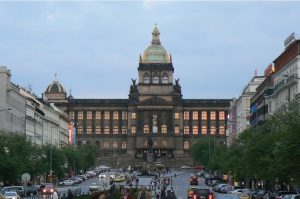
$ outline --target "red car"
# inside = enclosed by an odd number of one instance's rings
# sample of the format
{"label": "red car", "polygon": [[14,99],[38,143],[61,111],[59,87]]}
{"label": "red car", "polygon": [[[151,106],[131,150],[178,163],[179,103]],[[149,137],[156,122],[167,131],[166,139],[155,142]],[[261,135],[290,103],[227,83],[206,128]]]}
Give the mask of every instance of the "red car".
{"label": "red car", "polygon": [[190,185],[198,185],[198,177],[196,176],[191,176],[190,179]]}

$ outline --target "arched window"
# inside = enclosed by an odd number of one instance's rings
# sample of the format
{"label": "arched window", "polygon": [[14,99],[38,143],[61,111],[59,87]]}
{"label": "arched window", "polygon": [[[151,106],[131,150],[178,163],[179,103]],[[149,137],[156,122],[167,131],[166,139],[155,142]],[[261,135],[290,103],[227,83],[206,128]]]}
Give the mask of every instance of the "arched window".
{"label": "arched window", "polygon": [[207,127],[206,126],[202,126],[201,129],[202,134],[205,135],[207,134]]}
{"label": "arched window", "polygon": [[165,84],[169,83],[169,81],[168,74],[166,73],[164,73],[162,77],[162,83]]}
{"label": "arched window", "polygon": [[83,132],[83,127],[82,126],[78,126],[77,128],[77,132],[78,134],[82,134]]}
{"label": "arched window", "polygon": [[145,73],[143,77],[143,83],[148,84],[150,83],[150,77],[149,73]]}
{"label": "arched window", "polygon": [[153,74],[152,83],[154,84],[158,84],[159,82],[159,77],[157,73],[155,73]]}
{"label": "arched window", "polygon": [[224,126],[220,126],[219,129],[219,134],[220,134],[224,135],[225,133],[225,127]]}
{"label": "arched window", "polygon": [[184,129],[184,133],[185,135],[189,135],[189,126],[185,126]]}
{"label": "arched window", "polygon": [[109,149],[109,142],[108,141],[104,141],[103,148],[105,149]]}
{"label": "arched window", "polygon": [[97,134],[101,134],[101,126],[97,125],[95,129],[95,133]]}
{"label": "arched window", "polygon": [[188,150],[189,148],[189,142],[188,141],[184,141],[184,146],[183,146],[185,150]]}
{"label": "arched window", "polygon": [[166,140],[162,140],[161,143],[161,144],[163,147],[167,147],[168,144]]}
{"label": "arched window", "polygon": [[122,149],[127,149],[127,145],[126,141],[123,141],[122,144]]}
{"label": "arched window", "polygon": [[113,129],[113,134],[116,135],[117,135],[119,130],[118,127],[119,126],[114,126]]}
{"label": "arched window", "polygon": [[113,143],[113,148],[116,149],[118,148],[118,143],[119,142],[115,141]]}
{"label": "arched window", "polygon": [[110,129],[109,126],[105,126],[104,129],[104,134],[109,134],[110,133]]}
{"label": "arched window", "polygon": [[216,127],[215,126],[211,126],[210,130],[210,134],[213,135],[215,135],[216,131]]}

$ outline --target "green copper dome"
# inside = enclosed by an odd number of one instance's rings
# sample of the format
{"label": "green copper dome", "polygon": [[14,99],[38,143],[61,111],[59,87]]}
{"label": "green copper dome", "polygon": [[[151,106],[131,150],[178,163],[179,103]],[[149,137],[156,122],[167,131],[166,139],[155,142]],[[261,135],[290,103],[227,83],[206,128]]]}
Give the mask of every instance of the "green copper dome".
{"label": "green copper dome", "polygon": [[141,57],[141,58],[140,62],[143,63],[163,63],[161,64],[171,63],[171,59],[169,54],[167,52],[163,46],[161,46],[160,38],[159,37],[160,33],[156,25],[152,33],[152,41],[150,46],[146,49]]}

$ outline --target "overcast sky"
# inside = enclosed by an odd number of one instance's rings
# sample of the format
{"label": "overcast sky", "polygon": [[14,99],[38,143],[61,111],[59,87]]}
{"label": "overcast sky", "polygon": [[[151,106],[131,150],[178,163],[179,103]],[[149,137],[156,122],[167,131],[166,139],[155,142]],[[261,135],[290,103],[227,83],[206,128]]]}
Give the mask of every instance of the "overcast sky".
{"label": "overcast sky", "polygon": [[74,98],[127,98],[132,78],[137,78],[137,69],[139,62],[139,55],[151,44],[151,33],[156,22],[160,31],[161,43],[172,56],[174,70],[174,78],[179,78],[184,99],[198,98],[230,98],[239,96],[245,86],[254,75],[256,69],[258,75],[263,75],[264,70],[284,49],[283,41],[293,32],[300,33],[300,2],[184,2],[176,1],[102,2],[0,2],[0,65],[8,67],[12,73],[12,81],[16,84],[29,88],[39,96],[55,78],[53,74],[58,73],[57,78],[69,93],[71,88]]}

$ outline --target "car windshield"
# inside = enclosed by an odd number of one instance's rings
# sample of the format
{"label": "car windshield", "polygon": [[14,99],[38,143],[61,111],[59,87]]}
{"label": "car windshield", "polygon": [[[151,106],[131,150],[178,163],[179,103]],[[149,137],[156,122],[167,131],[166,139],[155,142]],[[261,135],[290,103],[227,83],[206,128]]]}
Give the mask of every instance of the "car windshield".
{"label": "car windshield", "polygon": [[5,194],[3,195],[8,196],[16,196],[17,194],[13,192],[5,192]]}
{"label": "car windshield", "polygon": [[91,183],[91,186],[97,186],[97,183]]}

